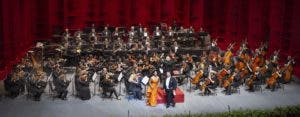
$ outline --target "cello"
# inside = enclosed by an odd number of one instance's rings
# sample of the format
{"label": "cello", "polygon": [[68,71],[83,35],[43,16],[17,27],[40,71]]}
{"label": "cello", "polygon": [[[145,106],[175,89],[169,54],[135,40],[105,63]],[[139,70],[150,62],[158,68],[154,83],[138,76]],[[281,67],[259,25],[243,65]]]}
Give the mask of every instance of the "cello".
{"label": "cello", "polygon": [[230,50],[234,47],[233,46],[235,43],[231,44],[230,43],[229,47],[228,47],[226,52],[223,58],[223,60],[224,64],[229,65],[231,64],[231,58],[233,55],[232,51]]}
{"label": "cello", "polygon": [[284,79],[284,83],[289,83],[291,81],[293,70],[293,66],[295,63],[294,59],[290,59],[290,58],[290,56],[287,58],[291,60],[288,61],[288,62],[284,67],[282,71],[284,71],[283,76],[284,74],[283,81]]}
{"label": "cello", "polygon": [[278,78],[282,76],[281,75],[279,72],[279,68],[277,68],[277,70],[273,73],[269,79],[267,79],[266,84],[267,84],[267,88],[271,88],[273,91],[275,89],[277,81]]}
{"label": "cello", "polygon": [[202,77],[204,73],[203,70],[199,70],[196,76],[192,79],[191,83],[194,84],[200,83],[199,82]]}

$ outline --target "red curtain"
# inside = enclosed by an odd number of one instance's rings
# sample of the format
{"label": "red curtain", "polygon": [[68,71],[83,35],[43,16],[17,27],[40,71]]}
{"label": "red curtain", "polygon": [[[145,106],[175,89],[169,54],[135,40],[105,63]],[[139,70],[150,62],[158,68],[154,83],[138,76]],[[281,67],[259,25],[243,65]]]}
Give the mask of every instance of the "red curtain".
{"label": "red curtain", "polygon": [[53,32],[57,29],[61,29],[65,27],[76,29],[88,26],[94,23],[97,26],[109,25],[112,26],[123,26],[128,27],[131,25],[136,25],[140,23],[147,27],[163,22],[171,25],[175,20],[176,23],[187,27],[191,25],[197,30],[202,27],[209,32],[213,38],[219,38],[219,45],[224,49],[231,42],[237,42],[238,43],[247,38],[251,48],[257,47],[260,42],[269,41],[271,51],[281,49],[281,60],[285,59],[287,55],[292,55],[296,57],[296,61],[300,60],[299,56],[300,50],[299,44],[300,30],[300,4],[299,0],[25,0],[1,0],[1,17],[0,21],[1,27],[0,68],[0,79],[3,79],[5,75],[10,71],[12,65],[16,63],[32,45],[37,40],[43,40],[50,39]]}
{"label": "red curtain", "polygon": [[0,54],[1,52],[0,65],[0,79],[6,78],[5,77],[5,75],[11,71],[12,65],[16,63],[23,57],[26,52],[31,46],[32,45],[34,40],[35,40],[33,31],[34,31],[33,17],[35,14],[31,11],[34,11],[34,2],[36,1],[30,0],[25,1],[21,0],[4,0],[0,2],[1,6],[1,28],[1,45],[0,49],[1,47]]}

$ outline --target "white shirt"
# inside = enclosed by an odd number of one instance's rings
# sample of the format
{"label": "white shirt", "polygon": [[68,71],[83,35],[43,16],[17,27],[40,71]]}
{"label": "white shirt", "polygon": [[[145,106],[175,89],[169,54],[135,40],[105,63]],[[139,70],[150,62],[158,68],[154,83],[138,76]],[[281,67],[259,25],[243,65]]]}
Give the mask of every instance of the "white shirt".
{"label": "white shirt", "polygon": [[171,77],[168,77],[166,80],[166,89],[169,89],[169,84]]}

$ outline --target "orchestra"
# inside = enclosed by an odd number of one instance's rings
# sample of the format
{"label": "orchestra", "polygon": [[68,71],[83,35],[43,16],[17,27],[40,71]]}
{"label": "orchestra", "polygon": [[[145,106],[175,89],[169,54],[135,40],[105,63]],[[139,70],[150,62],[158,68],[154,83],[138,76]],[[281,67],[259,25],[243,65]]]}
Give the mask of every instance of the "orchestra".
{"label": "orchestra", "polygon": [[[294,70],[295,60],[290,56],[287,57],[287,61],[283,64],[279,61],[280,51],[274,51],[270,57],[267,56],[268,48],[267,44],[261,44],[259,48],[251,50],[246,39],[240,43],[239,49],[235,52],[235,47],[238,43],[230,43],[224,52],[218,45],[218,39],[213,39],[206,43],[206,39],[210,38],[208,33],[202,28],[197,32],[191,25],[189,28],[168,26],[164,28],[157,26],[153,29],[141,25],[137,26],[131,26],[127,33],[122,27],[115,27],[113,32],[109,26],[105,26],[101,32],[93,25],[89,32],[85,32],[80,29],[73,33],[67,27],[61,36],[61,42],[57,48],[54,48],[55,53],[62,54],[56,56],[42,57],[42,62],[38,62],[33,56],[27,55],[14,69],[7,77],[5,81],[5,88],[9,93],[9,97],[14,98],[28,90],[28,94],[32,96],[34,100],[40,100],[41,96],[44,92],[45,88],[49,81],[55,85],[54,91],[57,92],[57,97],[65,101],[68,96],[68,88],[74,83],[77,97],[83,100],[89,100],[91,97],[91,93],[96,93],[90,87],[93,83],[97,83],[101,93],[102,97],[112,98],[112,93],[118,101],[122,98],[117,88],[124,81],[127,93],[132,93],[135,99],[142,100],[147,97],[147,105],[152,106],[156,106],[157,91],[163,82],[163,87],[167,95],[167,107],[171,106],[175,106],[174,95],[178,83],[179,86],[190,82],[193,86],[193,90],[201,92],[204,95],[211,95],[217,87],[223,88],[226,95],[230,95],[245,84],[248,90],[252,92],[257,91],[257,87],[263,86],[274,91],[280,87],[280,84],[286,84],[291,82]],[[67,78],[65,67],[69,61],[75,63],[72,66],[75,70],[73,79]],[[195,54],[190,51],[194,48],[202,49]],[[151,79],[147,82],[143,82],[146,76]],[[118,74],[122,74],[123,80],[118,78]],[[51,51],[52,47],[47,49],[44,51]]]}

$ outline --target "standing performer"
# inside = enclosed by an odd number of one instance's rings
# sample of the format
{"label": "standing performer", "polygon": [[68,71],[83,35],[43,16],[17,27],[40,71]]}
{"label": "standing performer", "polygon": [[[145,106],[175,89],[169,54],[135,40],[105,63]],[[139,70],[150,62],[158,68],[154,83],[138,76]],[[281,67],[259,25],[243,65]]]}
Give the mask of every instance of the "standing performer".
{"label": "standing performer", "polygon": [[157,104],[157,95],[159,94],[157,94],[159,83],[159,78],[157,72],[158,71],[154,71],[153,75],[150,79],[149,84],[147,91],[147,95],[148,99],[147,101],[147,105],[152,106],[156,106]]}
{"label": "standing performer", "polygon": [[166,107],[167,108],[171,105],[169,104],[173,104],[170,106],[175,107],[175,103],[174,98],[176,94],[175,95],[175,91],[177,87],[177,82],[175,78],[171,76],[171,74],[169,70],[166,74],[167,76],[166,78],[163,86],[165,90],[166,94],[166,98],[167,102]]}

